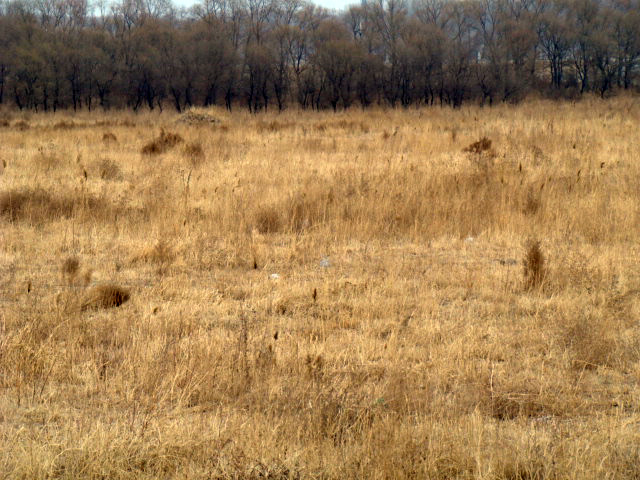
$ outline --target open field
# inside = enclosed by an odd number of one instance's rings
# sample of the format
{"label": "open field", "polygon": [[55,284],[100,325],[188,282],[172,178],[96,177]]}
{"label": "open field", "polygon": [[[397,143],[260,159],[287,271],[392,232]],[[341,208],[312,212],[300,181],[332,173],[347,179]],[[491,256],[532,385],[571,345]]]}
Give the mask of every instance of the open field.
{"label": "open field", "polygon": [[531,102],[515,107],[372,111],[335,114],[291,111],[253,116],[210,109],[194,115],[119,112],[43,115],[0,112],[0,477],[5,478],[190,478],[321,478],[630,479],[640,474],[640,98],[568,103]]}

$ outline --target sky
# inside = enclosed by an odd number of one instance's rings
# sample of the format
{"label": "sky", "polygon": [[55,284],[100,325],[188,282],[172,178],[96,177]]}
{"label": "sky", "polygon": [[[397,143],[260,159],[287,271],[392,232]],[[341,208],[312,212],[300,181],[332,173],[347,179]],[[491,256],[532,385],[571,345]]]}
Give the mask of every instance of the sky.
{"label": "sky", "polygon": [[[355,3],[359,3],[359,0],[311,0],[315,3],[326,8],[332,9],[336,9],[340,10],[347,6]],[[174,0],[174,4],[181,6],[189,7],[197,3],[197,0]]]}

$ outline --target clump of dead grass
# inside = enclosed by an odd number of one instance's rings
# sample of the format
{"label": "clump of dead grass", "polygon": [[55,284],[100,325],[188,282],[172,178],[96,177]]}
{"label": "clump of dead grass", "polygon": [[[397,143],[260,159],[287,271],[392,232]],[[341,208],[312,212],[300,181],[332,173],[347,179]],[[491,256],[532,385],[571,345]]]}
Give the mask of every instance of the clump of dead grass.
{"label": "clump of dead grass", "polygon": [[74,207],[74,201],[66,197],[57,197],[52,195],[43,189],[37,189],[31,190],[25,189],[23,190],[12,190],[0,193],[0,216],[1,216],[12,222],[23,220],[47,220],[60,217],[67,217],[72,215]]}
{"label": "clump of dead grass", "polygon": [[532,216],[538,213],[541,207],[542,203],[542,187],[538,188],[532,185],[527,190],[527,192],[523,202],[522,210],[524,214]]}
{"label": "clump of dead grass", "polygon": [[104,284],[95,286],[87,291],[81,303],[81,310],[83,311],[91,309],[105,309],[118,307],[127,302],[130,298],[130,291],[115,284]]}
{"label": "clump of dead grass", "polygon": [[568,350],[572,368],[579,371],[590,370],[595,370],[601,367],[626,369],[638,360],[637,344],[631,348],[619,339],[615,339],[616,333],[624,329],[623,321],[618,321],[606,315],[606,311],[594,309],[588,312],[578,311],[570,306],[568,311],[558,311],[559,320],[556,326],[558,343]]}
{"label": "clump of dead grass", "polygon": [[220,119],[211,113],[206,111],[189,110],[180,115],[178,122],[187,124],[192,125],[203,125],[207,124],[214,125],[220,123]]}
{"label": "clump of dead grass", "polygon": [[66,259],[63,263],[62,268],[61,268],[63,276],[72,279],[76,276],[78,272],[80,267],[80,263],[79,259],[75,256],[71,256]]}
{"label": "clump of dead grass", "polygon": [[202,164],[205,159],[204,151],[200,142],[189,142],[184,145],[183,154],[187,159],[189,163],[193,168],[197,168]]}
{"label": "clump of dead grass", "polygon": [[13,123],[13,128],[19,131],[25,131],[31,128],[31,125],[27,122],[23,120],[19,120],[19,121]]}
{"label": "clump of dead grass", "polygon": [[184,142],[184,139],[178,134],[172,132],[168,132],[162,129],[160,135],[142,147],[141,153],[147,155],[155,155],[164,153],[173,148],[177,145]]}
{"label": "clump of dead grass", "polygon": [[259,233],[266,234],[279,232],[282,228],[282,222],[280,213],[277,206],[273,205],[263,205],[256,209],[253,215],[253,222],[256,229]]}
{"label": "clump of dead grass", "polygon": [[532,239],[527,242],[526,253],[523,262],[524,272],[524,283],[525,289],[529,290],[541,287],[546,275],[545,258],[541,249],[540,242],[534,239]]}
{"label": "clump of dead grass", "polygon": [[464,152],[480,155],[490,151],[492,146],[492,142],[488,137],[483,137],[477,141],[472,143],[463,149]]}
{"label": "clump of dead grass", "polygon": [[307,354],[304,361],[307,377],[315,381],[320,381],[324,377],[325,371],[325,361],[324,357],[320,354],[315,355]]}
{"label": "clump of dead grass", "polygon": [[113,160],[109,158],[101,158],[93,161],[92,169],[99,178],[109,181],[118,180],[122,179],[122,173],[119,164]]}
{"label": "clump of dead grass", "polygon": [[484,182],[489,182],[493,177],[496,156],[496,152],[492,148],[492,141],[486,137],[482,137],[481,139],[469,145],[462,150],[467,153],[468,153],[471,161],[477,170],[484,178]]}
{"label": "clump of dead grass", "polygon": [[168,240],[164,239],[161,239],[154,244],[143,249],[137,254],[131,257],[130,264],[145,263],[157,266],[156,274],[163,275],[167,272],[167,270],[175,260],[177,256],[176,252]]}
{"label": "clump of dead grass", "polygon": [[329,206],[333,203],[333,191],[329,188],[305,186],[289,195],[286,199],[275,204],[260,206],[253,215],[253,224],[259,233],[300,233],[326,220]]}
{"label": "clump of dead grass", "polygon": [[291,129],[296,127],[297,125],[295,122],[281,121],[276,120],[268,121],[261,120],[257,122],[256,127],[257,131],[261,133],[266,132],[275,133],[287,129]]}
{"label": "clump of dead grass", "polygon": [[125,212],[119,209],[113,208],[110,203],[103,198],[87,194],[70,193],[64,194],[55,194],[41,188],[34,189],[14,189],[0,193],[0,216],[11,222],[24,222],[39,223],[52,221],[61,218],[70,218],[75,216],[84,220],[111,220],[118,215]]}
{"label": "clump of dead grass", "polygon": [[86,287],[90,284],[93,271],[90,269],[82,270],[80,259],[76,256],[69,256],[64,261],[61,268],[61,274],[64,283],[69,286],[79,286]]}
{"label": "clump of dead grass", "polygon": [[70,130],[79,127],[80,125],[75,122],[71,121],[62,120],[57,122],[52,126],[53,131],[54,130]]}
{"label": "clump of dead grass", "polygon": [[57,151],[55,147],[51,145],[47,147],[41,146],[38,149],[38,154],[34,158],[35,162],[39,168],[43,169],[46,172],[56,169],[64,165],[65,162],[63,157]]}
{"label": "clump of dead grass", "polygon": [[102,141],[105,143],[115,143],[117,142],[117,138],[115,134],[111,132],[105,132],[104,134],[103,132]]}

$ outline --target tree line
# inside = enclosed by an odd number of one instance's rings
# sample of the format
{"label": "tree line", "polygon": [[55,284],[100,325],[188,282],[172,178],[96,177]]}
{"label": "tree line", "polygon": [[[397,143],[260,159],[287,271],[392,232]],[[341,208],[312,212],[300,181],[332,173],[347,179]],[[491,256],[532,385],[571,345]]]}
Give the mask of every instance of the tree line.
{"label": "tree line", "polygon": [[575,97],[589,91],[605,96],[616,90],[637,89],[640,52],[640,0],[413,0],[366,0],[339,11],[330,11],[303,0],[204,0],[190,8],[178,8],[168,0],[96,0],[0,0],[0,104],[12,104],[19,108],[49,111],[65,108],[86,109],[119,107],[180,110],[193,105],[224,105],[228,108],[243,106],[254,112],[293,105],[311,109],[430,104],[459,106],[468,101],[490,104],[497,102],[515,102],[532,93],[554,97]]}

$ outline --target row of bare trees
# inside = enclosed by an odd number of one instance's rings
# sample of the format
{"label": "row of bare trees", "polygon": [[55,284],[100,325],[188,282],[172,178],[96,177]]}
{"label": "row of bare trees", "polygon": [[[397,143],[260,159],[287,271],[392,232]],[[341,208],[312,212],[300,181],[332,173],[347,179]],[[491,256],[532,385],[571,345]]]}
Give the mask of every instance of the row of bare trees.
{"label": "row of bare trees", "polygon": [[18,108],[42,110],[122,107],[160,109],[170,105],[180,110],[192,105],[244,105],[253,111],[296,104],[304,108],[344,108],[374,105],[448,104],[456,107],[469,100],[480,102],[517,101],[532,92],[554,96],[576,96],[589,91],[605,96],[616,89],[637,89],[640,64],[640,0],[413,0],[368,0],[339,12],[329,11],[302,0],[204,0],[190,9],[179,9],[169,0],[120,0],[90,4],[85,0],[0,0],[0,103],[15,104]]}

